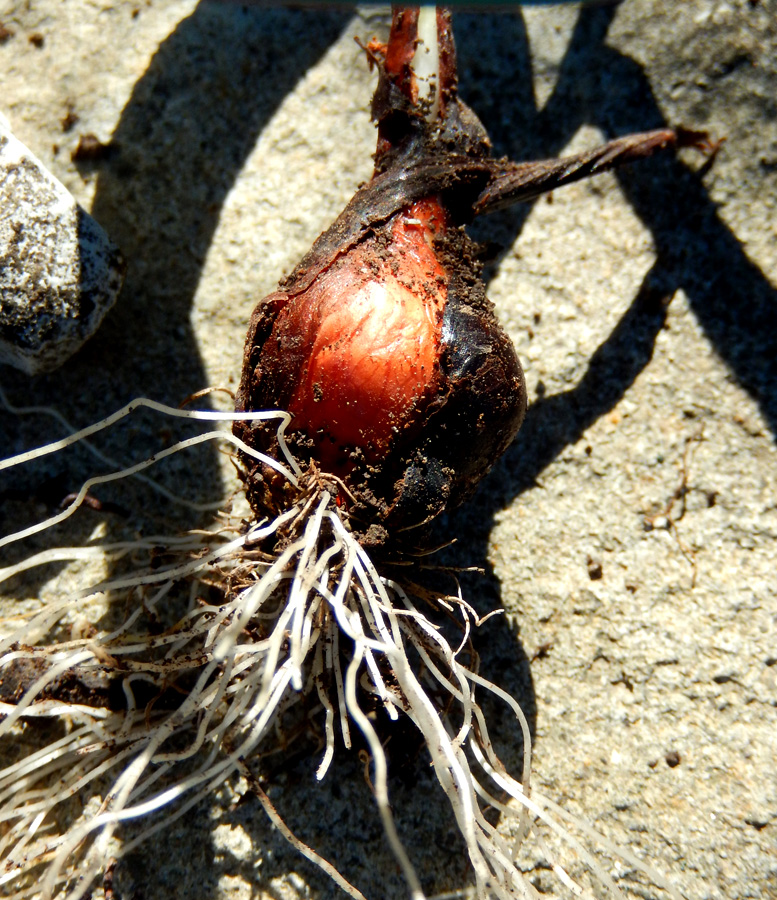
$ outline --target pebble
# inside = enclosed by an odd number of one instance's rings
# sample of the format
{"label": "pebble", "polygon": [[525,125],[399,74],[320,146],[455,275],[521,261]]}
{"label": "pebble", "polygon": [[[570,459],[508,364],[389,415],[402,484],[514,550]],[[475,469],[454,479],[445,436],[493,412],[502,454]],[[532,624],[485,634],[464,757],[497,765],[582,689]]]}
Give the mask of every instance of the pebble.
{"label": "pebble", "polygon": [[30,150],[14,137],[6,120],[0,115],[0,235],[0,361],[32,375],[50,371],[62,365],[92,336],[115,301],[122,284],[125,264],[120,252],[97,222],[77,204],[74,198]]}

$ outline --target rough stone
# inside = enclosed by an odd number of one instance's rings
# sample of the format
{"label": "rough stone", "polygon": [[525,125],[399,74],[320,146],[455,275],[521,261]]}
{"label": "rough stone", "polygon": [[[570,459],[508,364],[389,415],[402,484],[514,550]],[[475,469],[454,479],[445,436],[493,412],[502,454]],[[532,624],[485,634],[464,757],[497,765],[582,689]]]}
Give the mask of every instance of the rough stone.
{"label": "rough stone", "polygon": [[6,123],[0,118],[0,207],[4,211],[0,221],[0,362],[12,365],[31,375],[53,370],[70,358],[97,329],[118,296],[125,267],[122,256],[103,230],[32,152],[14,137]]}

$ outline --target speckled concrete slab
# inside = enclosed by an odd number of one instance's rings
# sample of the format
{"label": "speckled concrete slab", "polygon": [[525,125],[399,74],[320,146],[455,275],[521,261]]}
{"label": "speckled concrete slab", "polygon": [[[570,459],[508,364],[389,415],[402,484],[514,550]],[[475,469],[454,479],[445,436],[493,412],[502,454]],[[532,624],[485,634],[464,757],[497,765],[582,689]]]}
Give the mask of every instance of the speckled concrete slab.
{"label": "speckled concrete slab", "polygon": [[[444,525],[460,542],[452,558],[487,570],[464,585],[479,610],[503,605],[508,615],[485,625],[479,643],[485,672],[522,698],[536,725],[536,779],[543,792],[668,875],[688,900],[777,897],[777,455],[774,438],[777,421],[777,4],[772,0],[629,0],[619,6],[533,8],[500,15],[460,15],[456,21],[462,92],[491,132],[498,154],[537,159],[666,122],[705,129],[727,141],[711,166],[692,154],[652,161],[477,223],[476,235],[501,246],[490,268],[490,294],[518,348],[533,402],[522,433],[468,507]],[[380,22],[344,13],[185,2],[41,0],[34,5],[5,3],[0,19],[13,34],[0,47],[4,103],[18,133],[113,236],[130,262],[124,292],[98,334],[58,375],[28,378],[3,370],[3,385],[13,403],[49,405],[82,426],[139,394],[174,403],[207,384],[236,384],[249,310],[293,265],[369,174],[374,135],[367,116],[373,81],[352,34],[370,38]],[[124,895],[151,898],[336,897],[338,891],[287,847],[250,802],[234,808],[227,789],[118,866],[117,884]],[[324,786],[314,784],[315,760],[300,759],[278,774],[270,794],[297,831],[340,865],[370,900],[406,895],[386,847],[357,760],[343,758]],[[398,821],[430,895],[463,888],[468,872],[445,809],[422,766],[414,783],[391,783]],[[76,455],[26,473],[18,484],[34,502],[6,504],[7,519],[46,508],[40,486],[56,477],[64,494],[94,470],[92,459]],[[218,497],[230,477],[229,465],[205,453],[170,475],[178,490]],[[59,434],[62,427],[43,415],[3,416],[2,446],[15,451]],[[128,521],[102,528],[188,527],[192,517],[137,502]],[[143,420],[108,448],[120,458],[156,445],[160,422]],[[115,149],[102,161],[74,164],[69,157],[81,133],[91,132]],[[541,890],[557,891],[540,846],[528,839],[522,861]],[[504,756],[510,761],[514,737],[505,715],[494,709]],[[99,522],[87,512],[63,540],[83,540]]]}

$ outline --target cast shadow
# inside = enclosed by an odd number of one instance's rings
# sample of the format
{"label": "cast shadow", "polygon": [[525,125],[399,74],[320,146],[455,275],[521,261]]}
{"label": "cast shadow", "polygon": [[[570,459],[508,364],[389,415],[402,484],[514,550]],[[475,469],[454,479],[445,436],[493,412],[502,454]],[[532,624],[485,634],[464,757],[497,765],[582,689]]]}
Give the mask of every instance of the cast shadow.
{"label": "cast shadow", "polygon": [[[121,299],[105,324],[98,344],[108,358],[122,360],[136,390],[149,391],[169,402],[177,402],[206,383],[189,319],[192,302],[225,199],[262,131],[286,96],[339,36],[350,16],[341,12],[319,15],[315,29],[305,11],[203,3],[163,41],[142,78],[137,82],[111,141],[111,153],[99,172],[93,212],[129,258],[129,269]],[[151,326],[166,339],[149,342]],[[235,347],[238,360],[243,347]]]}
{"label": "cast shadow", "polygon": [[[535,481],[545,467],[597,420],[617,404],[652,357],[655,338],[665,322],[665,301],[682,287],[703,330],[739,383],[757,400],[774,433],[777,426],[777,293],[761,270],[749,260],[737,238],[723,222],[699,175],[675,156],[668,154],[616,171],[622,191],[653,238],[658,257],[623,317],[591,358],[586,374],[574,389],[538,399],[531,405],[521,431],[476,498],[478,515],[490,518]],[[581,9],[551,97],[538,111],[532,88],[530,50],[523,16],[519,10],[499,20],[469,16],[459,46],[461,95],[473,105],[493,139],[495,153],[519,160],[556,157],[582,125],[595,125],[607,139],[673,124],[664,121],[644,69],[606,43],[607,31],[618,11],[616,6]],[[524,204],[476,223],[475,234],[510,247],[523,228],[533,204]],[[474,551],[473,564],[484,565],[485,545]],[[488,85],[479,81],[484,64],[493,78]],[[471,527],[464,511],[458,515],[461,526]],[[481,51],[488,45],[487,63]]]}
{"label": "cast shadow", "polygon": [[[12,370],[3,371],[3,384],[12,404],[52,407],[76,428],[91,424],[137,397],[150,397],[174,407],[208,384],[190,321],[192,302],[224,200],[267,123],[294,86],[338,38],[351,13],[342,10],[318,14],[313,27],[309,11],[202,3],[162,42],[132,92],[108,145],[94,158],[77,162],[83,178],[97,178],[92,214],[120,248],[127,262],[126,279],[119,298],[96,334],[76,356],[56,372],[30,379]],[[80,448],[2,474],[0,493],[9,532],[56,513],[63,501],[105,465]],[[160,504],[158,496],[127,482],[94,489],[99,501],[120,506],[119,516],[82,509],[69,522],[65,544],[89,535],[102,515],[110,528],[172,534],[197,525],[189,508],[168,505],[164,517],[150,514]],[[180,496],[209,501],[223,495],[217,448],[212,443],[181,455],[181,464],[168,463],[154,469],[154,477]],[[121,466],[155,453],[186,428],[161,417],[136,417],[125,426],[115,426],[94,442]],[[63,435],[65,426],[40,413],[18,417],[1,412],[0,441],[7,456]],[[54,565],[25,576],[25,590],[37,591],[56,569]],[[15,561],[17,548],[4,549],[8,562]],[[31,546],[17,547],[22,557]],[[207,396],[196,403],[208,408]],[[235,347],[239,361],[243,347]]]}

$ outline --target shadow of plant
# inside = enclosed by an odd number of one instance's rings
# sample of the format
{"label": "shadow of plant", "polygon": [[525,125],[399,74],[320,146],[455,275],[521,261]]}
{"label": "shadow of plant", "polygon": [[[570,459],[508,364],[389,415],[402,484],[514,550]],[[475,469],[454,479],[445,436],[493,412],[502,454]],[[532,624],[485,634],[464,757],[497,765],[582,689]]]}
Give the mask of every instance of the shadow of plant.
{"label": "shadow of plant", "polygon": [[[652,236],[658,257],[624,316],[591,359],[585,376],[573,390],[537,399],[530,408],[519,436],[499,463],[495,475],[501,486],[492,514],[533,483],[545,467],[594,422],[617,404],[652,357],[653,343],[666,319],[662,301],[683,288],[702,328],[737,379],[757,400],[774,433],[777,423],[777,292],[757,266],[747,258],[741,244],[721,219],[699,176],[675,157],[665,155],[615,172],[627,200]],[[583,125],[594,125],[609,139],[638,131],[676,124],[665,122],[643,68],[606,43],[608,30],[618,12],[616,7],[591,7],[581,9],[549,101],[538,111],[532,88],[530,53],[525,25],[520,14],[499,21],[473,16],[462,20],[468,41],[460,41],[461,94],[475,108],[493,139],[496,154],[519,159],[556,156]],[[501,244],[510,246],[519,234],[534,204],[525,204],[477,226],[482,237],[495,232]],[[499,73],[500,80],[485,89],[477,80],[480,61],[476,47],[490,46],[489,72]]]}
{"label": "shadow of plant", "polygon": [[[110,143],[110,151],[99,161],[80,164],[83,172],[98,175],[92,213],[120,247],[129,265],[122,293],[98,332],[71,361],[54,373],[29,379],[14,371],[3,371],[3,382],[12,403],[46,405],[60,412],[76,428],[89,424],[142,395],[174,406],[208,384],[190,320],[192,302],[223,202],[261,132],[287,94],[339,35],[350,16],[342,11],[320,14],[313,29],[306,11],[250,8],[201,3],[160,45],[127,102]],[[79,447],[65,457],[59,453],[0,477],[0,497],[14,502],[9,512],[15,528],[55,512],[62,501],[102,466]],[[118,500],[129,514],[125,522],[109,518],[111,527],[172,533],[199,525],[189,510],[161,502],[155,494],[124,483],[117,494],[111,485],[98,490],[100,501]],[[223,494],[217,451],[212,443],[155,470],[153,475],[180,496],[214,500]],[[165,439],[166,420],[135,418],[129,424],[94,441],[117,460],[127,465],[157,451]],[[8,455],[62,435],[62,426],[39,415],[18,418],[0,412],[0,441]],[[26,576],[28,590],[36,590],[58,567],[50,566]],[[73,528],[83,533],[96,527],[97,517],[82,509]],[[18,496],[32,498],[33,503],[19,503]]]}

